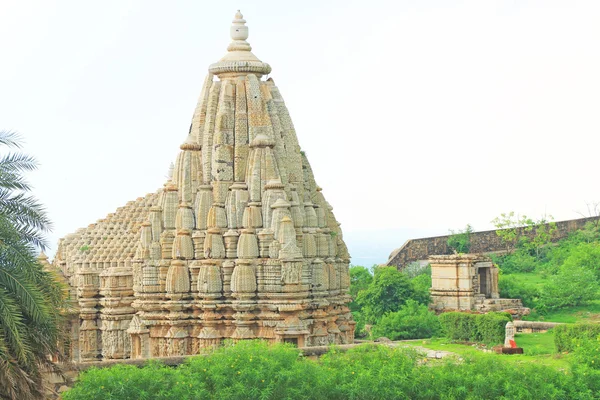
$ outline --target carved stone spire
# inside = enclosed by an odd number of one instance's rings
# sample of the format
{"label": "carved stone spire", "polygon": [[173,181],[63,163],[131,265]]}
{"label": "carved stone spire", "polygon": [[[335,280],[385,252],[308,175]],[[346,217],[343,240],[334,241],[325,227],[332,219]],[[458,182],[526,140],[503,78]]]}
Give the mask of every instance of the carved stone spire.
{"label": "carved stone spire", "polygon": [[231,42],[224,57],[210,67],[195,109],[189,131],[181,133],[184,141],[163,187],[155,193],[131,202],[106,218],[65,238],[60,244],[55,264],[76,289],[72,295],[79,307],[73,326],[79,326],[79,337],[73,339],[75,360],[94,360],[98,358],[157,357],[198,353],[202,347],[218,346],[224,338],[239,340],[258,338],[270,341],[290,341],[305,346],[352,342],[354,326],[348,305],[349,257],[339,224],[316,181],[308,160],[299,145],[295,129],[280,91],[272,79],[263,80],[272,68],[252,54],[245,18],[237,11],[230,30]]}

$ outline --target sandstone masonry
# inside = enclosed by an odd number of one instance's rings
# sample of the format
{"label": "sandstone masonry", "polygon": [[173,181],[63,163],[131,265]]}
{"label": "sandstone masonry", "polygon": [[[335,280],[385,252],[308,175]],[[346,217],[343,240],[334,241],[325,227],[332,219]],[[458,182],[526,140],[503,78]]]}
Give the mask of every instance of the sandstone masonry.
{"label": "sandstone masonry", "polygon": [[291,342],[301,346],[353,343],[354,325],[349,308],[349,256],[340,227],[314,178],[309,162],[300,148],[288,110],[273,79],[263,79],[272,69],[251,53],[246,22],[238,11],[230,30],[232,41],[225,56],[209,68],[187,136],[164,188],[128,203],[103,219],[61,239],[53,265],[70,285],[75,310],[70,322],[71,335],[70,352],[73,360],[83,362],[112,359],[180,356],[197,353],[203,348],[217,346],[225,339],[240,340],[258,338],[270,341]]}

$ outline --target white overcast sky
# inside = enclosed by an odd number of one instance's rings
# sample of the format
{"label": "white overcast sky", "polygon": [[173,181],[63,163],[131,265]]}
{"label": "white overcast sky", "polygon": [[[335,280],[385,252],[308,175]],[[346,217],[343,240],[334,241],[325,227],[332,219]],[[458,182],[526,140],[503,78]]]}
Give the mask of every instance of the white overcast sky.
{"label": "white overcast sky", "polygon": [[26,139],[25,151],[38,159],[41,168],[28,176],[38,198],[46,205],[54,224],[51,242],[108,214],[128,201],[160,188],[185,136],[208,66],[226,54],[232,17],[239,7],[247,20],[254,54],[274,68],[271,74],[286,100],[302,147],[311,162],[317,180],[341,224],[355,264],[369,265],[386,260],[389,253],[412,236],[441,235],[470,223],[478,230],[491,229],[490,221],[502,212],[513,211],[539,218],[545,211],[557,220],[577,218],[587,202],[600,201],[598,174],[600,134],[600,1],[486,1],[206,1],[104,1],[0,0],[0,128],[19,131]]}

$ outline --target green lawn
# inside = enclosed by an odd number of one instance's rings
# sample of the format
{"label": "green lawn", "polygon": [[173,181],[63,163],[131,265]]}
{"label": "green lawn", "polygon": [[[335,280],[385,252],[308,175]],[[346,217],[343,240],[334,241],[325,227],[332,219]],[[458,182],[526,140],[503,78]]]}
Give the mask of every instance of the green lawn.
{"label": "green lawn", "polygon": [[515,340],[518,346],[523,348],[525,354],[533,356],[536,355],[551,355],[556,353],[554,342],[554,334],[552,330],[545,333],[530,333],[526,334],[522,333],[517,333],[515,336]]}
{"label": "green lawn", "polygon": [[463,356],[484,354],[489,357],[501,357],[507,361],[513,363],[525,363],[551,366],[561,370],[569,368],[569,363],[571,355],[565,354],[557,354],[554,347],[554,336],[552,331],[545,333],[517,334],[514,338],[519,346],[524,348],[524,355],[501,355],[493,353],[486,353],[472,345],[453,343],[443,338],[428,339],[417,341],[408,341],[403,343],[412,346],[420,346],[434,350],[448,351]]}

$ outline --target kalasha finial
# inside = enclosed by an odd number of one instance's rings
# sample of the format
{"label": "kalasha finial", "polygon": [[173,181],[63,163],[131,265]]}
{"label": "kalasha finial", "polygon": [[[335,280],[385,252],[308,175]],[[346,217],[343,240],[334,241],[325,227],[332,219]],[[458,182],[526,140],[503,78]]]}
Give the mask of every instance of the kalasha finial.
{"label": "kalasha finial", "polygon": [[233,21],[230,30],[230,35],[233,41],[229,46],[227,51],[251,51],[251,46],[246,41],[249,35],[248,29],[249,28],[245,25],[246,21],[240,11],[238,10]]}
{"label": "kalasha finial", "polygon": [[251,52],[252,48],[246,40],[249,35],[249,31],[242,13],[238,10],[235,15],[230,28],[230,34],[232,41],[227,48],[228,52],[219,62],[212,64],[209,68],[209,72],[218,75],[219,77],[228,76],[234,76],[252,73],[262,76],[271,73],[271,68],[268,64],[261,61]]}

